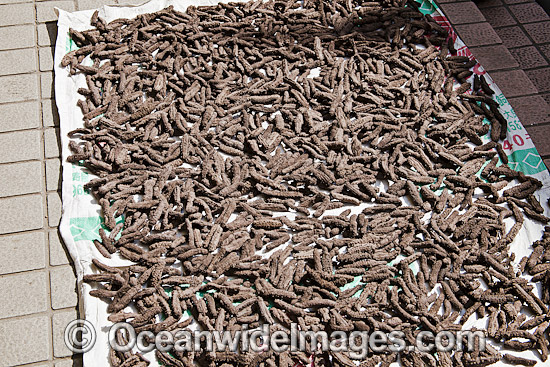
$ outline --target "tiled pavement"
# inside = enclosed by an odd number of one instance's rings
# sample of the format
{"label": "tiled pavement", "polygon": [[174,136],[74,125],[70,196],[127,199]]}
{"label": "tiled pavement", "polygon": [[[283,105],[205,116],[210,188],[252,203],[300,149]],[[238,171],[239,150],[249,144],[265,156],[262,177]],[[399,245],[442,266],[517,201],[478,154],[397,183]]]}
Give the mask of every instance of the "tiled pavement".
{"label": "tiled pavement", "polygon": [[[0,216],[4,219],[0,223],[0,319],[0,366],[18,365],[67,367],[79,363],[64,346],[62,334],[65,325],[77,315],[77,300],[73,270],[57,231],[60,215],[60,169],[58,131],[59,122],[54,101],[52,46],[56,39],[55,6],[69,11],[95,8],[104,4],[120,4],[139,3],[144,0],[56,0],[50,1],[0,0],[0,126]],[[465,42],[490,72],[509,99],[543,155],[550,156],[550,118],[547,102],[550,98],[550,43],[550,20],[527,0],[485,0],[477,6],[469,1],[440,0],[442,7]]]}
{"label": "tiled pavement", "polygon": [[463,41],[492,77],[508,99],[522,123],[527,130],[547,166],[550,166],[550,16],[533,0],[436,0]]}

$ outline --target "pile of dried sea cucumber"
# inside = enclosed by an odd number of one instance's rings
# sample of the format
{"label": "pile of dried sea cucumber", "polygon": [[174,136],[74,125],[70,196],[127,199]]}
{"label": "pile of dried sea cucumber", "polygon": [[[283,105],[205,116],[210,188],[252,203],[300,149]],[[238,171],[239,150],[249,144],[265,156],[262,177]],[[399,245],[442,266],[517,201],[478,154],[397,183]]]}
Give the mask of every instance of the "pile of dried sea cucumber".
{"label": "pile of dried sea cucumber", "polygon": [[[402,330],[411,342],[420,331],[458,330],[471,317],[487,317],[488,349],[431,353],[408,351],[367,355],[360,366],[386,366],[397,360],[403,365],[487,366],[503,358],[510,363],[533,365],[537,361],[516,357],[514,351],[534,350],[541,361],[547,361],[550,293],[550,231],[536,244],[530,257],[522,259],[518,269],[508,248],[526,218],[548,222],[534,193],[542,185],[536,179],[510,169],[499,141],[505,138],[507,126],[484,78],[472,75],[473,60],[457,55],[447,31],[429,17],[422,15],[414,1],[269,1],[190,7],[183,13],[170,9],[106,23],[95,12],[90,31],[69,33],[80,49],[67,53],[62,62],[74,74],[85,74],[87,88],[80,89],[84,126],[72,132],[70,162],[81,162],[97,177],[85,185],[99,202],[109,231],[100,230],[101,240],[94,243],[105,258],[116,252],[136,264],[126,268],[112,268],[94,260],[98,273],[84,278],[98,287],[90,293],[108,302],[111,322],[126,321],[140,330],[185,330],[194,319],[203,330],[237,330],[267,323],[282,331],[297,322],[302,330],[347,331]],[[292,366],[297,362],[319,366],[356,366],[347,352],[314,351],[277,353],[181,352],[156,352],[157,359],[167,366],[217,365]],[[110,352],[112,366],[143,366],[149,363],[141,354]],[[481,137],[489,132],[491,140],[485,144]],[[505,218],[515,223],[507,230]]]}

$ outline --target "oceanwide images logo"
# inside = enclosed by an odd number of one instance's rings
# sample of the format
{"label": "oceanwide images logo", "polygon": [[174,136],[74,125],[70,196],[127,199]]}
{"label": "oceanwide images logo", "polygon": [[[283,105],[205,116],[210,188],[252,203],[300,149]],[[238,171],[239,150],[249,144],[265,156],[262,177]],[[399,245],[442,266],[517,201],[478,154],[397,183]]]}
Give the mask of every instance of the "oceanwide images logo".
{"label": "oceanwide images logo", "polygon": [[[177,351],[208,351],[259,352],[271,350],[276,353],[288,351],[314,351],[349,352],[351,358],[361,359],[372,353],[415,351],[432,353],[455,350],[471,351],[476,350],[485,351],[485,334],[482,330],[468,331],[443,331],[436,333],[428,331],[420,331],[413,342],[401,331],[397,330],[389,332],[375,331],[370,332],[360,331],[347,332],[339,331],[328,333],[324,331],[300,331],[298,324],[291,324],[290,330],[284,330],[280,327],[266,324],[251,330],[246,328],[236,331],[194,331],[190,330],[162,331],[156,334],[150,331],[142,331],[138,334],[130,323],[117,323],[110,328],[108,337],[110,348],[122,352],[134,350],[146,353],[156,349],[162,352]],[[65,329],[65,343],[70,350],[76,353],[81,353],[91,350],[96,340],[96,334],[92,325],[86,320],[74,320]]]}

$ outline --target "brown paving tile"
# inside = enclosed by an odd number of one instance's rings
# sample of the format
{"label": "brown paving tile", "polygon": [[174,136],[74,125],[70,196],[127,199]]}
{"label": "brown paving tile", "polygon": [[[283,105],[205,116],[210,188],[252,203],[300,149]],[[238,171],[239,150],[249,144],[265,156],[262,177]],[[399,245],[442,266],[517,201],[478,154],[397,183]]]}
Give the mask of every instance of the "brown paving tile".
{"label": "brown paving tile", "polygon": [[547,62],[538,50],[533,46],[529,46],[509,50],[510,52],[518,62],[520,64],[520,68],[524,69],[528,69],[537,67],[546,66]]}
{"label": "brown paving tile", "polygon": [[527,3],[509,6],[508,8],[520,23],[529,23],[547,20],[550,19],[548,15],[540,5],[535,2],[530,2],[532,3]]}
{"label": "brown paving tile", "polygon": [[548,170],[550,166],[550,158],[545,158],[547,159],[543,159],[543,161],[545,165],[547,168]]}
{"label": "brown paving tile", "polygon": [[546,45],[542,45],[538,46],[540,50],[550,61],[550,44],[544,44]]}
{"label": "brown paving tile", "polygon": [[471,48],[471,51],[476,58],[485,69],[489,71],[503,69],[518,67],[519,65],[510,53],[506,47],[502,45],[492,46],[477,47]]}
{"label": "brown paving tile", "polygon": [[544,98],[546,102],[550,105],[550,93],[546,93],[544,94],[538,94],[540,95]]}
{"label": "brown paving tile", "polygon": [[516,24],[516,22],[512,16],[509,12],[505,7],[497,7],[495,8],[491,8],[481,9],[482,13],[488,22],[494,27],[501,27],[508,26]]}
{"label": "brown paving tile", "polygon": [[514,70],[512,71],[500,71],[491,72],[490,75],[507,98],[510,97],[514,97],[524,95],[538,93],[536,88],[528,77],[523,70]]}
{"label": "brown paving tile", "polygon": [[529,77],[535,86],[538,88],[539,92],[545,92],[550,91],[550,67],[546,67],[546,68],[531,70],[526,71],[526,73]]}
{"label": "brown paving tile", "polygon": [[525,24],[524,27],[527,32],[535,43],[545,43],[550,42],[550,21],[543,22],[529,24]]}
{"label": "brown paving tile", "polygon": [[550,107],[542,97],[538,95],[529,96],[510,98],[508,99],[517,115],[524,126],[538,125],[538,124],[550,122]]}
{"label": "brown paving tile", "polygon": [[441,8],[447,17],[453,25],[460,24],[479,22],[483,22],[485,20],[481,12],[473,2],[461,2],[458,3],[441,4]]}
{"label": "brown paving tile", "polygon": [[526,129],[530,136],[538,152],[542,156],[546,156],[550,155],[550,135],[548,132],[550,129],[550,125],[537,125],[533,126],[527,126]]}
{"label": "brown paving tile", "polygon": [[504,0],[504,3],[509,4],[517,4],[522,3],[533,2],[536,0]]}
{"label": "brown paving tile", "polygon": [[518,26],[514,26],[512,27],[496,28],[495,31],[502,41],[505,46],[509,48],[524,46],[532,44],[530,40],[524,31]]}
{"label": "brown paving tile", "polygon": [[476,1],[475,3],[480,9],[490,7],[499,6],[503,4],[501,0],[478,0],[480,1]]}
{"label": "brown paving tile", "polygon": [[501,43],[501,40],[492,27],[489,23],[485,22],[484,23],[468,24],[462,25],[458,25],[454,27],[466,45],[470,47],[489,45],[492,45]]}

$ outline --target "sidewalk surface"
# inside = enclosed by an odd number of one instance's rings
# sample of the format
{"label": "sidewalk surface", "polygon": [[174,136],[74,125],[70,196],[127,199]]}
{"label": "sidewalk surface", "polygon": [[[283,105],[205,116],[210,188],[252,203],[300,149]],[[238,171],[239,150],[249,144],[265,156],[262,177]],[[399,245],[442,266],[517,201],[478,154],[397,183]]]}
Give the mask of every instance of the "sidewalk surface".
{"label": "sidewalk surface", "polygon": [[539,153],[549,168],[550,164],[550,17],[535,0],[474,0],[436,0],[461,38],[481,64],[489,73],[507,98],[530,135]]}
{"label": "sidewalk surface", "polygon": [[[74,272],[57,230],[61,214],[60,185],[60,155],[58,124],[53,89],[53,46],[56,38],[55,7],[70,11],[90,9],[113,4],[139,4],[144,0],[62,0],[44,1],[0,0],[0,120],[0,218],[0,279],[0,366],[48,366],[63,367],[80,365],[78,357],[73,357],[62,341],[65,324],[77,317],[77,298]],[[440,0],[440,5],[461,37],[495,80],[513,106],[549,167],[550,165],[550,18],[535,2],[527,0],[481,0],[477,2]]]}

